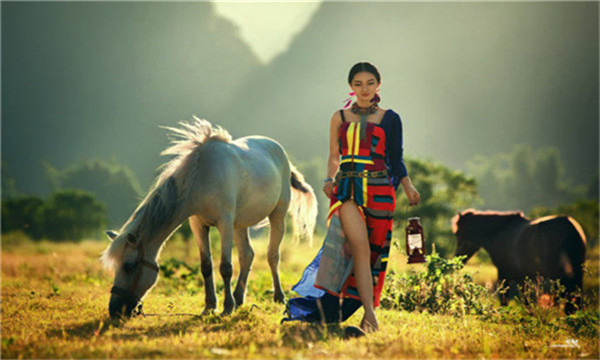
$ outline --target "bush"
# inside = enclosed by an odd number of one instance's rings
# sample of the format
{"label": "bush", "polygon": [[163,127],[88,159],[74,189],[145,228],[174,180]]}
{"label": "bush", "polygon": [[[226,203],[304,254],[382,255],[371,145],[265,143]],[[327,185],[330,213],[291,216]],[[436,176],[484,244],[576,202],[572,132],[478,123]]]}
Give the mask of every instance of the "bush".
{"label": "bush", "polygon": [[12,231],[21,231],[34,239],[41,239],[43,232],[43,219],[42,221],[44,200],[34,195],[8,199],[2,202],[2,233],[6,233]]}
{"label": "bush", "polygon": [[43,210],[44,235],[49,239],[55,241],[70,240],[77,241],[105,227],[106,222],[105,217],[105,206],[97,201],[91,193],[78,190],[66,190],[53,193],[44,205]]}
{"label": "bush", "polygon": [[584,310],[575,312],[575,313],[570,315],[565,318],[566,323],[576,335],[581,336],[592,338],[597,338],[599,333],[598,329],[598,325],[600,322],[600,315],[597,309],[584,309]]}
{"label": "bush", "polygon": [[[397,274],[390,270],[382,301],[382,307],[410,311],[425,311],[431,313],[459,316],[470,314],[488,316],[495,313],[494,306],[494,295],[484,287],[475,283],[471,275],[467,273],[460,274],[459,270],[463,268],[464,257],[456,257],[450,260],[443,259],[434,249],[433,254],[426,256],[427,266],[427,272]],[[504,290],[500,286],[496,292],[500,292]]]}
{"label": "bush", "polygon": [[573,314],[567,315],[562,314],[561,308],[565,306],[568,300],[561,296],[564,291],[564,287],[559,280],[551,280],[538,277],[534,279],[527,278],[518,288],[518,295],[510,306],[501,308],[496,320],[500,323],[517,325],[526,334],[537,336],[542,332],[556,332],[566,330],[578,337],[597,338],[600,313],[598,309],[597,296],[585,299]]}
{"label": "bush", "polygon": [[545,325],[552,324],[555,318],[559,317],[560,308],[565,306],[566,300],[562,295],[566,289],[560,282],[560,280],[546,279],[538,276],[535,280],[527,277],[522,284],[517,285],[517,295],[515,299],[520,310],[533,319],[535,323]]}
{"label": "bush", "polygon": [[53,191],[58,191],[70,189],[76,189],[90,192],[100,201],[106,205],[106,216],[112,227],[124,222],[136,207],[142,192],[140,185],[133,172],[126,166],[119,164],[115,160],[107,161],[99,159],[90,159],[75,163],[61,170],[56,169],[49,164],[45,163],[45,174]]}

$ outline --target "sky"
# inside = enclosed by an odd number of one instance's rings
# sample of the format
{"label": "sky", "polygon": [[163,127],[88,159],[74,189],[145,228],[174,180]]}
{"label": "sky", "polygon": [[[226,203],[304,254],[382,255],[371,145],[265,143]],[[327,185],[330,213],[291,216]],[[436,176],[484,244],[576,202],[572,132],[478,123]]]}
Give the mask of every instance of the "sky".
{"label": "sky", "polygon": [[259,2],[249,1],[244,2],[224,1],[214,1],[217,13],[232,21],[239,27],[241,36],[252,48],[260,60],[266,64],[278,55],[286,50],[293,39],[308,23],[310,19],[321,3],[321,1],[263,1]]}

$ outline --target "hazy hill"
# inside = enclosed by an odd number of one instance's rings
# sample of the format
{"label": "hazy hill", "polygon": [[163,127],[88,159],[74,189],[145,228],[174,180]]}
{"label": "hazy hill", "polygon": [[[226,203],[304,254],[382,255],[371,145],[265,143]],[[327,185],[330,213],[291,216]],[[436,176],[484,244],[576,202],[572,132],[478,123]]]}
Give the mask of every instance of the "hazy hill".
{"label": "hazy hill", "polygon": [[297,36],[288,51],[277,58],[267,67],[258,69],[241,89],[231,106],[215,117],[228,127],[236,123],[234,134],[260,133],[276,137],[295,157],[306,159],[327,153],[328,121],[333,111],[340,107],[347,94],[346,73],[355,62],[368,59],[379,67],[383,75],[382,106],[395,109],[402,117],[406,133],[405,148],[408,156],[432,158],[454,167],[465,168],[465,162],[478,153],[510,152],[514,144],[528,143],[534,146],[558,146],[569,175],[578,182],[585,183],[598,171],[598,3],[561,3],[324,3],[304,32]]}
{"label": "hazy hill", "polygon": [[459,169],[476,154],[488,155],[512,150],[514,144],[528,143],[535,147],[558,146],[569,176],[581,184],[598,172],[598,3],[324,3],[305,30],[296,37],[288,50],[267,66],[261,66],[249,47],[240,38],[235,26],[215,14],[211,3],[2,2],[2,159],[20,191],[44,193],[46,184],[40,164],[43,160],[61,169],[82,157],[113,158],[134,170],[145,189],[162,159],[157,155],[168,143],[162,125],[172,125],[195,114],[227,127],[234,135],[261,134],[277,138],[297,160],[327,155],[328,120],[347,95],[346,75],[351,65],[360,60],[373,61],[383,73],[382,106],[395,109],[404,119],[406,155],[414,157],[428,157]]}
{"label": "hazy hill", "polygon": [[190,120],[193,113],[210,119],[224,103],[229,103],[232,92],[259,64],[257,58],[241,39],[235,26],[215,14],[212,4],[207,2],[185,3],[157,2],[146,3],[84,2],[2,2],[2,161],[7,163],[8,175],[13,176],[20,191],[43,193],[47,190],[40,162],[45,161],[62,168],[83,157],[114,158],[137,172],[144,189],[151,182],[156,166],[163,161],[157,155],[167,144],[165,133],[158,125],[173,125],[179,120]]}

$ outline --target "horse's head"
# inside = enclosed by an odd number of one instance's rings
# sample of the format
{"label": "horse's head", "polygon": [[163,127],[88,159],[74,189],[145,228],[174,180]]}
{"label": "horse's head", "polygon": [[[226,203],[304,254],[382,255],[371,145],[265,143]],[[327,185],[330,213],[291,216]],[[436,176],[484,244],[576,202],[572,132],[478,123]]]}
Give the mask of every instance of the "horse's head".
{"label": "horse's head", "polygon": [[476,242],[473,238],[468,235],[464,227],[468,226],[469,219],[471,219],[474,215],[472,211],[467,210],[459,213],[452,218],[452,228],[453,232],[457,239],[457,245],[456,249],[455,256],[466,256],[465,263],[478,251],[482,244]]}
{"label": "horse's head", "polygon": [[112,318],[130,317],[145,295],[153,286],[156,282],[158,277],[158,267],[154,261],[145,257],[145,250],[142,242],[134,235],[130,233],[120,235],[112,231],[106,231],[107,235],[111,238],[112,243],[103,256],[105,263],[109,263],[114,267],[115,273],[114,283],[111,292],[111,296],[109,304],[109,313]]}

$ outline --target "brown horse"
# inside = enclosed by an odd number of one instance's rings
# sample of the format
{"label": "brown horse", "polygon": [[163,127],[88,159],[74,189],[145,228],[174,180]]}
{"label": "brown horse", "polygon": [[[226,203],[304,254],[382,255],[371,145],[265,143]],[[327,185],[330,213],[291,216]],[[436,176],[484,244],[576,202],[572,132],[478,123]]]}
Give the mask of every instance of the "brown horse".
{"label": "brown horse", "polygon": [[[523,212],[506,212],[478,211],[470,209],[457,214],[452,220],[453,231],[458,240],[456,256],[467,255],[465,262],[482,246],[489,254],[493,263],[497,267],[499,283],[502,279],[511,291],[515,284],[522,284],[526,277],[534,279],[540,276],[546,279],[558,279],[565,287],[566,295],[571,295],[582,289],[583,267],[586,249],[586,238],[580,224],[569,216],[548,216],[531,221],[524,217]],[[502,296],[502,304],[507,305],[507,298]],[[565,311],[569,312],[573,309],[569,306]]]}

